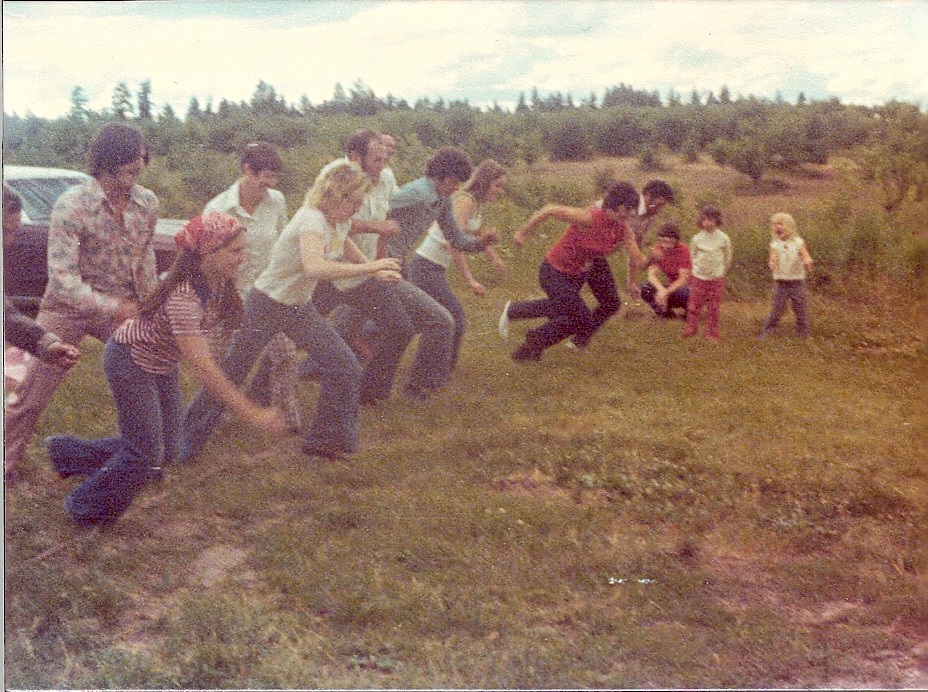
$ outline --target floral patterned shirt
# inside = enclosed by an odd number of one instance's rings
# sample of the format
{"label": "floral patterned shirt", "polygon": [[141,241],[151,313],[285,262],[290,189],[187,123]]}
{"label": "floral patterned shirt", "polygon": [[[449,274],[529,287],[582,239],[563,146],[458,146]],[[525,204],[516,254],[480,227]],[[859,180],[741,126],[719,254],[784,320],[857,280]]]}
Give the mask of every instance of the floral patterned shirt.
{"label": "floral patterned shirt", "polygon": [[132,189],[121,227],[99,182],[93,179],[69,189],[58,199],[52,211],[48,239],[48,265],[49,279],[43,302],[45,308],[72,311],[84,314],[109,314],[115,311],[120,299],[138,300],[154,289],[157,280],[155,256],[152,241],[160,205],[153,192],[136,184]]}

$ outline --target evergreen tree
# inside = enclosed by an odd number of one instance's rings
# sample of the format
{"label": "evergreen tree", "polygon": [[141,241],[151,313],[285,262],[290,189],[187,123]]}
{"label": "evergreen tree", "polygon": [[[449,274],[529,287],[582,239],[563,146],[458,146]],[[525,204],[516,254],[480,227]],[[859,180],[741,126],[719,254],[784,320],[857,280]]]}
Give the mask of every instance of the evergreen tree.
{"label": "evergreen tree", "polygon": [[202,117],[202,113],[200,105],[198,99],[194,96],[192,96],[187,111],[186,118],[188,121],[192,119],[198,119]]}
{"label": "evergreen tree", "polygon": [[121,119],[125,119],[127,115],[134,112],[134,107],[132,104],[131,93],[124,81],[120,81],[114,89],[112,99],[113,111],[117,118]]}
{"label": "evergreen tree", "polygon": [[151,80],[145,80],[140,84],[137,96],[138,116],[138,120],[149,121],[152,119]]}
{"label": "evergreen tree", "polygon": [[76,85],[71,92],[71,109],[69,115],[70,118],[78,120],[86,120],[88,116],[88,111],[86,107],[88,102],[86,95],[82,87]]}

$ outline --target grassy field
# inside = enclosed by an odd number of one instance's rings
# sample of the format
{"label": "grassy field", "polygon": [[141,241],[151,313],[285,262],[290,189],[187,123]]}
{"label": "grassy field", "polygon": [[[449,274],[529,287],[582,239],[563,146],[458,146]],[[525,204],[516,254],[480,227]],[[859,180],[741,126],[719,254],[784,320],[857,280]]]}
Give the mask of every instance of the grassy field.
{"label": "grassy field", "polygon": [[[928,687],[928,498],[924,295],[861,279],[853,291],[824,256],[835,281],[812,283],[812,338],[794,339],[788,315],[777,338],[761,342],[754,338],[770,306],[759,271],[747,268],[763,252],[766,215],[781,208],[795,214],[815,256],[811,219],[837,183],[834,174],[792,180],[783,195],[745,195],[736,174],[702,163],[663,174],[685,193],[678,207],[665,212],[692,228],[698,202],[721,201],[739,260],[723,310],[723,341],[680,340],[681,323],[653,319],[642,305],[627,305],[584,353],[554,347],[540,364],[514,365],[508,357],[527,325],[516,325],[509,344],[496,335],[496,320],[505,298],[537,295],[536,263],[560,229],[552,224],[523,254],[504,246],[511,276],[498,282],[480,259],[471,264],[490,289],[486,298],[466,297],[470,326],[455,379],[431,402],[414,402],[400,396],[361,413],[361,450],[350,463],[314,463],[300,455],[298,438],[264,439],[230,422],[195,465],[169,469],[163,482],[147,489],[115,527],[84,530],[69,522],[61,503],[73,482],[56,477],[39,442],[52,433],[111,434],[115,425],[96,344],[86,341],[84,357],[44,417],[23,469],[24,480],[5,495],[5,687],[235,688],[894,687]],[[568,197],[589,195],[590,170],[562,166],[514,175],[512,197],[537,195],[540,176]],[[510,200],[489,215],[509,235],[530,210]],[[625,160],[600,163],[640,184],[649,178]],[[305,383],[300,394],[311,408],[317,385]]]}

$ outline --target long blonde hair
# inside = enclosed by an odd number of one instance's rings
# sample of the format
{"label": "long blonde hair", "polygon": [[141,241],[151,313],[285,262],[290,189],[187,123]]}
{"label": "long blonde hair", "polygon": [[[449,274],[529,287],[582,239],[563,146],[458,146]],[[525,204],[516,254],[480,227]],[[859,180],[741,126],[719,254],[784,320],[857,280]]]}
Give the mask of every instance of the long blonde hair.
{"label": "long blonde hair", "polygon": [[321,172],[305,196],[304,204],[308,207],[318,209],[346,199],[361,201],[371,188],[372,182],[357,163],[346,161]]}

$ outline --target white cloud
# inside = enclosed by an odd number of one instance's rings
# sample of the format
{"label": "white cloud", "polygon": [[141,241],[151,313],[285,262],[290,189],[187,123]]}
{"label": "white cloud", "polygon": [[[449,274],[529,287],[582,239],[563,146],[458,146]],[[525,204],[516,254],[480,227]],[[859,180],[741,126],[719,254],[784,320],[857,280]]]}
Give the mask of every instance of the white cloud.
{"label": "white cloud", "polygon": [[71,88],[82,85],[94,109],[109,107],[113,87],[122,79],[134,91],[142,80],[151,79],[155,104],[169,102],[182,114],[191,96],[206,101],[249,99],[259,79],[271,84],[292,103],[305,93],[315,104],[330,98],[336,81],[348,89],[359,78],[381,96],[391,93],[398,98],[466,98],[476,104],[513,103],[519,91],[563,92],[582,98],[622,82],[663,95],[671,88],[686,97],[693,88],[705,91],[727,85],[733,94],[772,96],[781,89],[826,90],[846,102],[879,103],[894,98],[919,102],[928,98],[928,3],[854,0],[849,2],[701,1],[628,2],[584,0],[572,2],[460,1],[349,3],[311,2],[273,3],[186,3],[170,0],[158,3],[4,3],[4,110],[54,117],[68,110]]}

